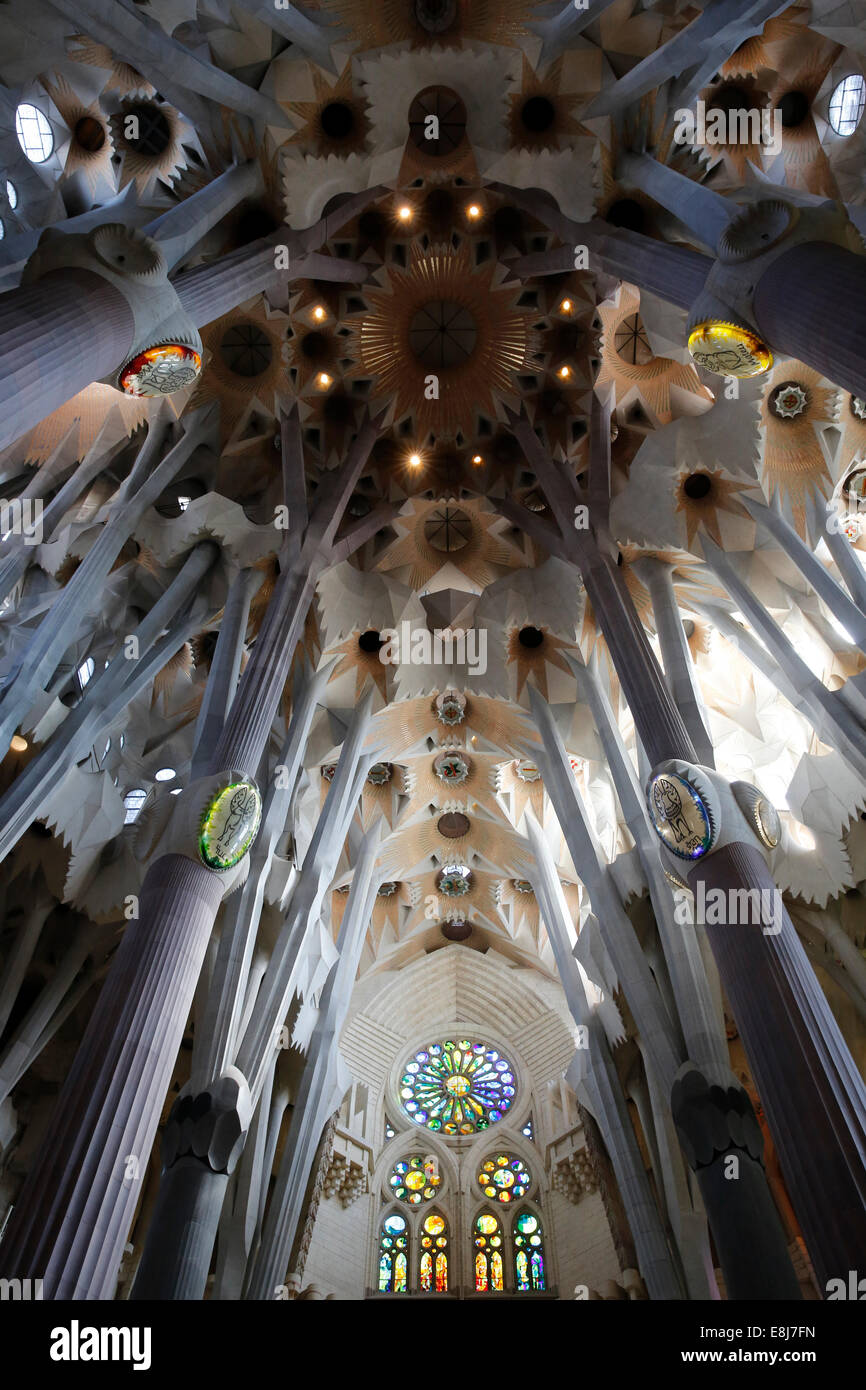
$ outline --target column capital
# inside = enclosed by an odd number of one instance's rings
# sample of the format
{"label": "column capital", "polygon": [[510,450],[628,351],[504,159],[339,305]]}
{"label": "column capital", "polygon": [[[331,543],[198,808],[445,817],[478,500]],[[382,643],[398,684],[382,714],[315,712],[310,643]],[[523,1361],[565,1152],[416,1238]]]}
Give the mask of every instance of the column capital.
{"label": "column capital", "polygon": [[168,1170],[185,1157],[197,1160],[216,1173],[231,1174],[242,1152],[252,1116],[252,1105],[247,1081],[235,1067],[198,1093],[183,1092],[174,1103],[164,1129],[161,1150],[164,1169]]}
{"label": "column capital", "polygon": [[71,270],[85,270],[97,275],[120,293],[132,314],[133,330],[131,344],[103,381],[133,396],[157,396],[171,394],[191,384],[202,370],[202,344],[200,335],[168,277],[168,265],[163,251],[154,239],[121,223],[105,223],[85,233],[65,233],[48,228],[24,268],[22,286]]}

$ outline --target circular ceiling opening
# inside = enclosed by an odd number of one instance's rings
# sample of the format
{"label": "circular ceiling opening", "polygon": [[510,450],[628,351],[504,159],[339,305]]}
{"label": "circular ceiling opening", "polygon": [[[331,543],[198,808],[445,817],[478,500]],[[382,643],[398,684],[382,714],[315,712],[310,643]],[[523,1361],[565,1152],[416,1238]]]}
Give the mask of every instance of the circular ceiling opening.
{"label": "circular ceiling opening", "polygon": [[683,484],[683,493],[692,500],[699,500],[704,498],[710,493],[712,486],[712,481],[709,475],[703,472],[696,472],[687,476]]}
{"label": "circular ceiling opening", "polygon": [[354,405],[352,399],[344,393],[336,392],[326,398],[323,404],[322,410],[323,418],[332,425],[339,426],[348,425],[354,418]]}
{"label": "circular ceiling opening", "polygon": [[368,654],[378,654],[379,650],[384,644],[384,639],[381,638],[379,632],[375,630],[367,630],[359,635],[358,644],[360,650]]}
{"label": "circular ceiling opening", "polygon": [[524,222],[523,216],[519,210],[509,205],[505,205],[497,209],[493,217],[493,233],[500,241],[515,243],[523,236]]}
{"label": "circular ceiling opening", "polygon": [[520,118],[525,130],[535,134],[539,134],[549,130],[555,121],[556,111],[552,102],[546,97],[542,95],[534,95],[525,101],[521,109]]}
{"label": "circular ceiling opening", "polygon": [[449,812],[442,815],[437,822],[437,828],[440,834],[447,838],[461,838],[470,832],[471,823],[468,817],[460,812]]}
{"label": "circular ceiling opening", "polygon": [[544,638],[544,632],[533,626],[526,626],[521,628],[518,634],[518,639],[521,645],[529,649],[537,649],[543,644]]}
{"label": "circular ceiling opening", "polygon": [[461,942],[466,940],[472,935],[472,928],[469,922],[463,919],[442,923],[440,929],[442,935],[446,940],[454,942]]}
{"label": "circular ceiling opening", "polygon": [[279,225],[278,221],[267,207],[261,204],[252,204],[242,208],[238,216],[235,226],[235,239],[240,247],[270,234],[276,230]]}
{"label": "circular ceiling opening", "polygon": [[[467,114],[465,106],[459,95],[450,88],[436,85],[426,88],[416,95],[409,107],[410,138],[421,153],[437,158],[451,154],[462,144],[466,137]],[[428,120],[430,116],[435,117],[435,121]]]}
{"label": "circular ceiling opening", "polygon": [[420,26],[427,32],[436,34],[444,32],[451,27],[457,17],[457,0],[414,0],[414,7],[415,17]]}
{"label": "circular ceiling opening", "polygon": [[445,553],[453,553],[463,549],[468,543],[472,534],[472,522],[467,513],[459,508],[451,506],[437,507],[428,517],[424,526],[424,537],[433,549]]}
{"label": "circular ceiling opening", "polygon": [[450,228],[454,220],[454,210],[455,202],[452,193],[444,188],[434,188],[428,194],[424,202],[424,214],[428,221],[435,230],[442,230]]}
{"label": "circular ceiling opening", "polygon": [[343,140],[351,136],[355,129],[355,116],[351,107],[344,102],[332,102],[323,107],[319,115],[319,123],[324,134],[329,138],[335,140]]}
{"label": "circular ceiling opening", "polygon": [[76,123],[74,130],[74,137],[78,146],[89,153],[96,153],[102,149],[106,141],[106,134],[105,129],[101,122],[91,116],[87,115],[80,118]]}
{"label": "circular ceiling opening", "polygon": [[732,110],[752,108],[755,104],[755,98],[747,89],[737,83],[729,83],[721,86],[711,94],[706,104],[708,116],[711,111],[721,111],[726,113]]}
{"label": "circular ceiling opening", "polygon": [[617,328],[614,337],[614,343],[617,354],[623,361],[631,365],[644,364],[650,361],[653,356],[652,349],[644,327],[638,314],[632,314],[623,320]]}
{"label": "circular ceiling opening", "polygon": [[635,199],[623,198],[612,203],[605,215],[605,220],[611,225],[624,229],[642,233],[646,230],[647,218],[646,210],[642,204]]}
{"label": "circular ceiling opening", "polygon": [[477,327],[472,314],[463,306],[452,301],[438,300],[423,306],[413,317],[409,326],[409,346],[414,355],[423,365],[435,370],[461,366],[468,360],[475,348],[477,339]]}
{"label": "circular ceiling opening", "polygon": [[320,361],[327,357],[329,352],[329,345],[327,335],[313,331],[306,334],[302,339],[300,345],[300,351],[305,358],[310,361]]}
{"label": "circular ceiling opening", "polygon": [[787,129],[799,127],[807,118],[810,111],[810,104],[809,99],[802,91],[794,91],[786,92],[779,103],[783,127]]}
{"label": "circular ceiling opening", "polygon": [[382,214],[374,209],[369,209],[361,214],[357,222],[359,236],[369,242],[376,242],[385,238],[388,234],[388,223]]}
{"label": "circular ceiling opening", "polygon": [[271,364],[273,353],[271,342],[267,335],[255,323],[241,323],[233,326],[226,331],[220,344],[220,355],[227,368],[236,375],[246,378],[252,378],[262,375]]}
{"label": "circular ceiling opening", "polygon": [[[137,104],[125,111],[122,116],[122,125],[126,145],[137,153],[150,157],[157,157],[164,153],[171,141],[171,128],[165,115],[155,104]],[[131,125],[131,118],[135,118],[137,125]]]}

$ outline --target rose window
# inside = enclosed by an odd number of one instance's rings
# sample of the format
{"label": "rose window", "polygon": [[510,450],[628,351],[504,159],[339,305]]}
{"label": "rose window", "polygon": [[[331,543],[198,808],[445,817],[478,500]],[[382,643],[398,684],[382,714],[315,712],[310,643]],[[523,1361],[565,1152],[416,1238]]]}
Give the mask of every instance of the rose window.
{"label": "rose window", "polygon": [[400,1083],[400,1097],[404,1110],[415,1123],[449,1136],[468,1135],[485,1129],[503,1117],[512,1106],[515,1093],[515,1076],[510,1062],[497,1050],[484,1043],[465,1040],[447,1040],[429,1044],[417,1052],[405,1067]]}

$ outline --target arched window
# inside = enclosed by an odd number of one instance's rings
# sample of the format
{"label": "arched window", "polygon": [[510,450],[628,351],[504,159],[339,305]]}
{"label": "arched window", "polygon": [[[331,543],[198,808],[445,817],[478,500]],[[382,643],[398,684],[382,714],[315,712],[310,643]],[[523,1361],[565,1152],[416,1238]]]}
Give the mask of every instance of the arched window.
{"label": "arched window", "polygon": [[523,1210],[515,1217],[513,1231],[516,1285],[518,1291],[539,1291],[545,1289],[545,1268],[543,1248],[543,1235],[541,1223],[537,1215],[528,1210]]}
{"label": "arched window", "polygon": [[525,1196],[531,1184],[531,1178],[528,1168],[522,1160],[509,1153],[501,1153],[490,1157],[483,1162],[477,1176],[478,1183],[487,1198],[506,1205]]}
{"label": "arched window", "polygon": [[501,1226],[497,1217],[489,1212],[483,1212],[476,1218],[474,1234],[475,1262],[475,1290],[480,1293],[504,1291],[503,1243]]}
{"label": "arched window", "polygon": [[379,1251],[378,1278],[378,1292],[389,1293],[403,1293],[407,1292],[408,1268],[408,1231],[406,1219],[397,1213],[390,1213],[382,1222]]}
{"label": "arched window", "polygon": [[422,1222],[420,1242],[421,1248],[419,1267],[419,1288],[422,1293],[444,1293],[448,1291],[448,1234],[447,1223],[441,1214],[433,1210]]}

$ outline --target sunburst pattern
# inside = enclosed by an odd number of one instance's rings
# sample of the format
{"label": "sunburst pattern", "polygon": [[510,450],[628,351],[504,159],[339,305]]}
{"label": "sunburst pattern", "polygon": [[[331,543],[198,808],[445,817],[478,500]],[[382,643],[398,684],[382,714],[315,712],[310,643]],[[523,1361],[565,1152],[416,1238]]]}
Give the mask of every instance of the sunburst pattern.
{"label": "sunburst pattern", "polygon": [[[446,499],[431,501],[411,498],[393,524],[398,536],[376,562],[376,569],[408,583],[414,589],[423,588],[447,563],[457,567],[473,585],[484,587],[505,571],[525,564],[525,557],[502,535],[508,524],[494,512],[487,512],[471,502],[455,503]],[[442,540],[451,519],[462,528],[452,549],[447,539]]]}
{"label": "sunburst pattern", "polygon": [[290,101],[277,94],[281,105],[297,119],[299,127],[287,142],[289,146],[298,147],[303,154],[318,157],[333,155],[341,156],[364,151],[369,130],[364,101],[354,91],[351,64],[347,64],[335,82],[331,83],[320,69],[311,66],[310,75],[313,86],[313,97],[305,101]]}
{"label": "sunburst pattern", "polygon": [[762,476],[765,488],[770,494],[778,493],[800,534],[805,534],[808,501],[816,496],[829,497],[834,483],[822,446],[822,431],[832,425],[836,411],[837,390],[816,371],[793,359],[788,359],[775,367],[770,376],[761,406],[761,418],[765,436]]}
{"label": "sunburst pattern", "polygon": [[287,315],[270,307],[261,295],[209,324],[202,334],[207,366],[200,377],[193,396],[193,407],[218,398],[221,402],[220,423],[223,440],[227,440],[240,420],[253,408],[263,415],[276,418],[282,400],[288,386],[286,374],[288,355],[286,332],[288,324]]}
{"label": "sunburst pattern", "polygon": [[114,196],[116,183],[112,160],[114,146],[108,122],[98,100],[87,102],[80,97],[62,74],[44,85],[70,132],[70,139],[66,147],[64,176],[80,175],[84,179],[94,202]]}
{"label": "sunburst pattern", "polygon": [[640,292],[633,286],[623,282],[613,297],[599,304],[598,314],[602,324],[601,365],[596,384],[598,389],[612,385],[616,388],[617,409],[620,416],[637,397],[651,419],[662,425],[675,418],[673,394],[678,391],[688,393],[709,408],[712,403],[712,393],[701,382],[693,365],[653,355],[639,318]]}
{"label": "sunburst pattern", "polygon": [[509,631],[506,641],[506,661],[508,666],[514,666],[516,671],[516,700],[520,699],[527,681],[531,675],[534,684],[546,698],[548,694],[548,666],[567,673],[570,669],[560,653],[565,650],[574,650],[574,642],[558,638],[548,631],[540,631],[542,639],[538,646],[529,646],[521,635],[528,630],[515,627]]}
{"label": "sunburst pattern", "polygon": [[690,486],[694,492],[694,474],[683,472],[676,483],[676,511],[683,514],[686,526],[688,548],[692,549],[701,528],[705,529],[718,546],[725,548],[720,529],[720,518],[724,513],[746,516],[746,511],[737,499],[738,494],[745,490],[746,485],[726,476],[722,469],[704,469],[699,475],[708,482],[707,492],[700,496],[690,495],[687,490]]}
{"label": "sunburst pattern", "polygon": [[568,145],[571,137],[590,134],[573,113],[578,104],[586,99],[590,93],[577,90],[569,84],[564,59],[560,57],[545,69],[543,76],[536,74],[525,55],[522,61],[521,88],[510,99],[509,121],[512,146],[516,149],[559,149]]}
{"label": "sunburst pattern", "polygon": [[[394,397],[396,421],[412,416],[416,422],[419,442],[433,432],[437,437],[454,437],[461,428],[469,433],[479,412],[497,419],[501,400],[514,399],[514,375],[524,366],[535,343],[530,312],[516,308],[519,291],[513,284],[503,288],[501,282],[507,272],[493,262],[473,270],[469,246],[464,242],[456,250],[445,246],[427,250],[414,244],[406,271],[391,267],[382,273],[384,288],[365,288],[368,311],[351,325],[358,364],[353,375],[376,378],[381,394]],[[430,306],[442,304],[458,306],[474,324],[476,338],[468,356],[456,366],[432,366],[414,354],[409,333],[419,314]],[[438,377],[438,399],[432,398],[431,374]]]}
{"label": "sunburst pattern", "polygon": [[473,0],[472,4],[459,4],[453,25],[441,32],[432,33],[424,29],[413,16],[411,7],[399,0],[381,0],[374,6],[364,0],[320,0],[321,12],[347,28],[361,50],[379,49],[392,45],[408,43],[417,48],[431,45],[461,47],[466,40],[482,43],[513,45],[528,34],[525,0]]}
{"label": "sunburst pattern", "polygon": [[[121,189],[131,182],[135,182],[140,198],[152,196],[159,181],[170,185],[180,171],[187,167],[188,157],[185,146],[197,148],[198,142],[194,128],[184,116],[172,106],[152,99],[126,98],[121,110],[109,118],[112,142],[122,161],[119,167],[118,182]],[[139,134],[147,140],[148,123],[155,128],[150,150],[137,139],[127,138],[129,116],[137,119]]]}

